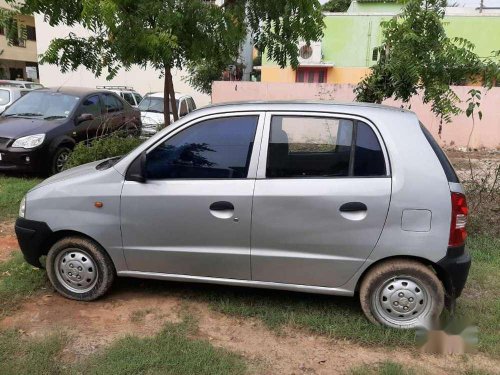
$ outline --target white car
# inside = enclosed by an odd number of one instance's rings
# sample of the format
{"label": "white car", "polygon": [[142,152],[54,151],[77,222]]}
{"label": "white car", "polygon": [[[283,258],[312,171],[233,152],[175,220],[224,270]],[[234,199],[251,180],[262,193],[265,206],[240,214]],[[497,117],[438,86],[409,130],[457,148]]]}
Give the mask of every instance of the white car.
{"label": "white car", "polygon": [[44,86],[38,83],[33,82],[29,81],[7,80],[0,80],[0,86],[13,87],[15,87],[21,89],[25,89],[32,90],[37,89],[44,88]]}
{"label": "white car", "polygon": [[121,86],[97,86],[98,89],[105,89],[114,93],[121,97],[131,105],[132,107],[137,108],[140,102],[142,101],[143,97],[131,87]]}
{"label": "white car", "polygon": [[[146,95],[137,108],[141,111],[142,131],[142,135],[147,136],[151,136],[164,126],[164,93],[152,93]],[[191,96],[179,93],[176,93],[175,95],[179,118],[183,117],[196,109],[196,104]],[[171,123],[175,121],[171,112],[170,117]]]}
{"label": "white car", "polygon": [[33,90],[28,89],[9,86],[0,86],[0,113],[3,113],[7,107],[14,103],[18,99]]}

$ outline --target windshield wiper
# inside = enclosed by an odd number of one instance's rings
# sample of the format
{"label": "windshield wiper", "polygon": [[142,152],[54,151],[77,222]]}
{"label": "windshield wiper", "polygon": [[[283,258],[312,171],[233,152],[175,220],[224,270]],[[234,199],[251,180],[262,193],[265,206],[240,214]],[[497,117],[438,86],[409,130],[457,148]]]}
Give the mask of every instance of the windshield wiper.
{"label": "windshield wiper", "polygon": [[21,113],[7,114],[3,116],[6,117],[10,117],[14,116],[19,117],[39,117],[43,115],[44,114],[38,113],[33,113],[27,112],[25,113]]}
{"label": "windshield wiper", "polygon": [[151,109],[142,109],[140,110],[146,112],[159,113],[164,113],[163,111]]}
{"label": "windshield wiper", "polygon": [[54,115],[50,116],[44,117],[44,120],[57,119],[62,118],[66,118],[66,116],[62,115]]}

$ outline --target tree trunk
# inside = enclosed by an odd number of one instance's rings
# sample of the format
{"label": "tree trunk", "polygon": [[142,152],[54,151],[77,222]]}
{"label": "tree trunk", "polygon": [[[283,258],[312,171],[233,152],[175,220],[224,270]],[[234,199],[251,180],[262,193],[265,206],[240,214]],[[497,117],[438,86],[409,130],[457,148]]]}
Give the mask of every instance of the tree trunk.
{"label": "tree trunk", "polygon": [[169,80],[173,79],[170,73],[170,71],[168,68],[168,75],[167,72],[167,68],[165,68],[164,81],[164,125],[165,127],[170,125],[169,97],[170,91],[170,84]]}
{"label": "tree trunk", "polygon": [[171,108],[173,116],[174,122],[178,120],[179,118],[178,114],[178,110],[176,102],[175,93],[173,82],[173,80],[170,69],[168,69],[167,73],[169,76],[169,89]]}

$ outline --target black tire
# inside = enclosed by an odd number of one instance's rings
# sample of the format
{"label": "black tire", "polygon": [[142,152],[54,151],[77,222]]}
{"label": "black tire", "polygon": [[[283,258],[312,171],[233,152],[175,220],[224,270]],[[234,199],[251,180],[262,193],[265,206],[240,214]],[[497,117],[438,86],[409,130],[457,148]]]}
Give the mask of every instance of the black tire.
{"label": "black tire", "polygon": [[[47,275],[54,288],[62,295],[70,299],[85,301],[92,301],[102,296],[109,290],[113,283],[115,276],[115,269],[112,261],[105,251],[100,246],[90,239],[75,236],[61,239],[52,246],[47,256],[46,263]],[[84,266],[85,270],[80,269],[82,275],[88,271],[94,272],[92,283],[90,281],[87,289],[77,286],[78,281],[76,273],[69,278],[64,272],[60,265],[66,258],[69,259],[68,268],[72,263],[75,272],[80,272],[76,269]],[[85,260],[83,261],[71,257],[76,254]],[[69,285],[79,290],[71,289]]]}
{"label": "black tire", "polygon": [[[72,151],[72,149],[68,147],[64,146],[59,146],[53,154],[50,160],[49,171],[49,175],[53,175],[58,173],[62,171],[64,168],[65,163],[67,160]],[[62,163],[60,162],[64,160],[65,161],[61,164]]]}
{"label": "black tire", "polygon": [[373,267],[363,279],[360,288],[360,302],[364,313],[369,320],[378,325],[383,325],[394,328],[412,328],[423,327],[430,328],[436,324],[444,306],[444,289],[442,283],[431,269],[418,261],[398,259],[400,260],[390,260]]}

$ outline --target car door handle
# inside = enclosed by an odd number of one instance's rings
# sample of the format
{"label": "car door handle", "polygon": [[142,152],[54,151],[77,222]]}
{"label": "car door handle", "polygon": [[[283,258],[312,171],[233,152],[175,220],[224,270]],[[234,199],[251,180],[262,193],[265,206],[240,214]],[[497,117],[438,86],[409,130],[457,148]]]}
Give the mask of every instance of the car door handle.
{"label": "car door handle", "polygon": [[215,202],[210,205],[210,210],[213,211],[232,211],[234,210],[234,206],[232,203],[225,201],[217,201],[219,202]]}
{"label": "car door handle", "polygon": [[342,205],[339,210],[342,212],[350,212],[367,211],[367,207],[364,203],[360,202],[349,202]]}

